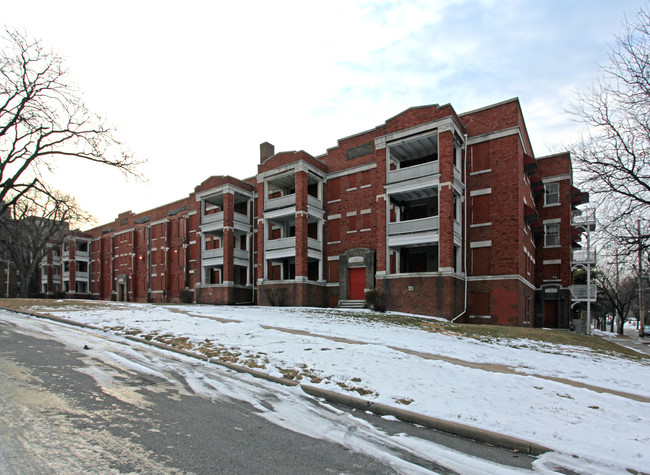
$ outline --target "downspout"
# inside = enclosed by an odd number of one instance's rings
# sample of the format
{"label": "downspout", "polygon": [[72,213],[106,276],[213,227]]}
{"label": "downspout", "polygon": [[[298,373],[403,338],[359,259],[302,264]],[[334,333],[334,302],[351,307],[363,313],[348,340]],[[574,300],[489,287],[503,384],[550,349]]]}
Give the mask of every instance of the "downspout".
{"label": "downspout", "polygon": [[464,208],[463,229],[464,233],[463,238],[463,253],[464,289],[464,310],[451,320],[452,323],[462,316],[467,313],[468,295],[468,286],[467,263],[467,254],[468,240],[467,231],[468,227],[467,218],[467,190],[468,186],[467,181],[467,149],[468,135],[464,133],[464,166],[463,173],[465,174],[464,187]]}

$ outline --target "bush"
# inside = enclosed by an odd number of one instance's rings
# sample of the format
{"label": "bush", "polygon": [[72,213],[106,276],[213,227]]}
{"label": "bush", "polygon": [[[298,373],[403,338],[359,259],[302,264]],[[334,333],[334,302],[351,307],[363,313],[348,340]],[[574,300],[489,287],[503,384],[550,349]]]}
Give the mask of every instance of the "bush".
{"label": "bush", "polygon": [[386,303],[384,294],[382,290],[378,289],[374,289],[367,292],[365,298],[366,306],[378,312],[384,313],[386,310]]}
{"label": "bush", "polygon": [[194,302],[194,291],[190,289],[184,289],[180,291],[180,298],[181,302],[186,304],[190,304]]}

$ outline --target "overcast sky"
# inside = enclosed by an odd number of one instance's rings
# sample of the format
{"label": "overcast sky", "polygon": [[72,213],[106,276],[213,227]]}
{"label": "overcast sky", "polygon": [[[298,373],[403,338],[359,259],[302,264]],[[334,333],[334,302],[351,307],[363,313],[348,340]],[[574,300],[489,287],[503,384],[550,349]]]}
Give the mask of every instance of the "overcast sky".
{"label": "overcast sky", "polygon": [[199,184],[212,175],[230,175],[243,179],[256,174],[261,141],[274,143],[276,152],[302,149],[317,157],[343,137],[373,128],[410,106],[450,103],[459,114],[514,97],[520,99],[536,157],[562,150],[576,135],[577,126],[565,111],[578,90],[584,90],[599,76],[599,66],[607,63],[607,50],[626,15],[631,20],[644,2],[621,0],[479,0],[267,1],[173,1],[115,0],[111,2],[32,0],[25,2],[4,2],[1,18],[6,26],[20,29],[62,55],[89,108],[106,117],[136,156],[149,162],[141,168],[148,182],[126,181],[119,172],[77,162],[60,165],[54,182],[59,189],[75,196],[83,208],[95,215],[98,224],[114,220],[121,211],[140,212],[187,196]]}

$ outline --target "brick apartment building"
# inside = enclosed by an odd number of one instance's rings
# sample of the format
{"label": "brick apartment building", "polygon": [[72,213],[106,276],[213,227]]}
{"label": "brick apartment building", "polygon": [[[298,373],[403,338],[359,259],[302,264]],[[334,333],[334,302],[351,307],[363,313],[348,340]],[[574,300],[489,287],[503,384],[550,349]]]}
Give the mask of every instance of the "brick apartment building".
{"label": "brick apartment building", "polygon": [[[276,153],[270,143],[261,144],[257,175],[244,180],[216,175],[202,182],[187,198],[141,213],[124,212],[113,222],[71,237],[62,255],[61,290],[98,299],[159,302],[191,299],[196,303],[329,306],[352,305],[363,300],[366,290],[378,289],[384,292],[389,310],[439,316],[459,321],[568,328],[570,320],[573,248],[581,238],[571,220],[588,196],[572,186],[572,171],[569,153],[534,158],[518,98],[458,115],[451,105],[433,105],[410,108],[372,129],[342,139],[324,154],[315,157],[303,151]],[[43,272],[43,290],[51,292],[54,274]]]}

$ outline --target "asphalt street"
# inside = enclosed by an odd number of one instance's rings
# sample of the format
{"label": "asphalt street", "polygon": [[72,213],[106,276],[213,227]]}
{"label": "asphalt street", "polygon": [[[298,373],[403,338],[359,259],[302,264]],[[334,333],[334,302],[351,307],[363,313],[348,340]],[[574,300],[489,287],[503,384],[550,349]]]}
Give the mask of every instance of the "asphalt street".
{"label": "asphalt street", "polygon": [[[535,458],[411,425],[324,403],[296,390],[254,378],[102,333],[24,317],[0,315],[0,472],[5,474],[46,473],[302,473],[465,473],[463,466],[475,468],[477,458],[495,467],[529,470]],[[196,392],[202,384],[211,391]]]}

